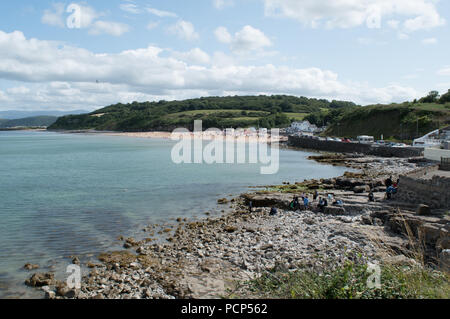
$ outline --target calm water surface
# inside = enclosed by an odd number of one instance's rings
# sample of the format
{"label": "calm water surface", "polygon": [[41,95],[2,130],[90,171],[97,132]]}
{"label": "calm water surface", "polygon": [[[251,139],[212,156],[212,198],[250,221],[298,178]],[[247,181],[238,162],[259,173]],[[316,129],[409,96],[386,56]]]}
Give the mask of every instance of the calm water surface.
{"label": "calm water surface", "polygon": [[206,211],[218,214],[222,208],[217,206],[217,199],[248,191],[248,186],[279,184],[284,181],[293,182],[311,178],[326,178],[343,174],[345,168],[320,165],[306,159],[310,153],[287,150],[280,150],[280,169],[277,175],[259,175],[260,165],[175,165],[171,160],[172,141],[98,135],[78,135],[41,132],[0,132],[0,298],[29,297],[41,297],[35,291],[24,287],[23,282],[30,274],[21,269],[26,262],[36,263],[42,266],[41,271],[51,269],[61,272],[69,262],[68,255],[88,256],[116,247],[118,235],[133,236],[146,224],[168,222],[178,217],[202,217]]}

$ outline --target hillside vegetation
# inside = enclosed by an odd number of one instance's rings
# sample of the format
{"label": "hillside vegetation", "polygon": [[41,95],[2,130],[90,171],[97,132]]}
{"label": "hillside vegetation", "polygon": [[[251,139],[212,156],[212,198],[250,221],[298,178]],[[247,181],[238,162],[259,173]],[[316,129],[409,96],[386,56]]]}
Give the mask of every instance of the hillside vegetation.
{"label": "hillside vegetation", "polygon": [[34,116],[36,117],[31,117],[20,119],[8,120],[4,119],[0,119],[0,128],[4,128],[25,127],[47,127],[53,124],[57,119],[57,117],[51,116]]}
{"label": "hillside vegetation", "polygon": [[275,127],[288,127],[293,120],[302,120],[306,115],[326,109],[357,106],[353,103],[341,101],[331,101],[289,96],[236,96],[232,97],[212,97],[179,101],[167,101],[124,104],[117,104],[109,106],[88,114],[62,117],[49,129],[81,130],[88,129],[118,131],[150,131],[155,130],[170,131],[178,127],[192,128],[194,120],[203,120],[203,128],[217,127],[221,129],[231,127],[244,127],[257,126],[270,128]]}
{"label": "hillside vegetation", "polygon": [[390,138],[398,140],[410,140],[426,134],[434,130],[450,124],[450,103],[445,104],[423,103],[402,103],[404,104],[377,105],[358,108],[345,109],[333,115],[328,129],[325,134],[334,136],[349,137],[355,137],[359,135],[368,135],[373,136],[377,139],[380,139],[382,135],[386,139]]}
{"label": "hillside vegetation", "polygon": [[323,110],[309,114],[305,119],[319,126],[328,126],[328,130],[323,135],[355,138],[359,135],[368,135],[373,136],[377,139],[381,138],[399,140],[410,140],[424,135],[436,129],[441,128],[450,124],[450,89],[447,93],[440,96],[437,91],[431,91],[427,96],[412,102],[406,102],[401,104],[375,105],[361,107],[353,106],[346,106],[341,108],[328,110]]}

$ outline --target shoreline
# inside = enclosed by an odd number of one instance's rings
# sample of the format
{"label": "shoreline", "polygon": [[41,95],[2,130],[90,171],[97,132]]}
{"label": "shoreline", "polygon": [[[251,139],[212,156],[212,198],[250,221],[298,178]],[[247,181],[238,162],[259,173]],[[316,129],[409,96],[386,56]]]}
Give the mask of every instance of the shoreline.
{"label": "shoreline", "polygon": [[[120,238],[125,249],[101,253],[96,261],[82,261],[81,265],[91,270],[83,279],[81,290],[71,290],[63,283],[50,278],[43,289],[46,298],[111,299],[162,299],[187,298],[202,299],[231,298],[237,294],[246,298],[255,298],[246,291],[242,291],[240,283],[257,278],[277,267],[291,272],[305,265],[309,267],[321,262],[317,256],[333,258],[341,262],[348,260],[347,252],[360,253],[368,261],[398,262],[411,265],[417,263],[409,255],[409,241],[401,235],[387,232],[384,226],[394,205],[383,200],[383,179],[390,174],[397,176],[416,170],[419,166],[408,159],[322,153],[309,159],[321,163],[348,167],[358,171],[338,177],[320,180],[308,180],[301,183],[261,187],[267,189],[241,194],[230,200],[225,198],[218,203],[232,210],[219,216],[196,221],[178,218],[175,225],[161,231],[164,241],[154,242],[155,225],[150,225],[144,230],[149,240],[136,240],[132,238]],[[330,193],[344,201],[344,207],[328,207],[325,212],[319,212],[315,209],[295,212],[287,209],[293,194],[312,193],[317,189],[322,197]],[[373,182],[377,185],[376,203],[368,203],[367,194],[353,189]],[[278,207],[278,216],[269,216],[270,207]],[[248,200],[253,200],[254,210],[250,213],[247,207]]]}
{"label": "shoreline", "polygon": [[[189,138],[194,139],[200,139],[204,141],[212,141],[216,136],[221,137],[225,142],[228,138],[237,142],[247,142],[245,143],[253,142],[262,143],[266,142],[271,143],[272,141],[270,135],[266,137],[250,136],[229,136],[219,135],[203,134],[199,137],[196,133],[176,133],[160,131],[148,132],[117,132],[103,131],[81,130],[73,131],[70,130],[66,131],[47,131],[52,132],[64,134],[86,134],[123,137],[157,139],[165,139],[170,140],[173,136],[179,139],[189,136]],[[287,142],[288,138],[287,136],[279,136],[278,139],[273,140],[276,142]]]}

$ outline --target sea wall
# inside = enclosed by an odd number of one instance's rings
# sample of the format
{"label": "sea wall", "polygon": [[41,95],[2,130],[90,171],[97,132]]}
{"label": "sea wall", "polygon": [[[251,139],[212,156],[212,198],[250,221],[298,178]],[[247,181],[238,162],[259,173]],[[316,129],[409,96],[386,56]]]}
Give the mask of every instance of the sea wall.
{"label": "sea wall", "polygon": [[450,178],[435,176],[431,179],[420,179],[414,176],[400,176],[399,190],[395,197],[409,203],[421,204],[425,204],[433,208],[439,209],[440,208],[450,208]]}
{"label": "sea wall", "polygon": [[430,148],[426,148],[424,152],[424,156],[426,159],[438,162],[442,161],[441,160],[441,158],[450,158],[450,150],[438,149]]}
{"label": "sea wall", "polygon": [[368,144],[352,143],[346,143],[334,141],[323,141],[315,139],[302,137],[289,136],[288,144],[291,146],[307,149],[341,153],[361,153],[366,155],[370,155],[384,157],[398,157],[402,158],[423,156],[423,149],[419,148],[400,148],[380,146],[381,147],[374,147]]}

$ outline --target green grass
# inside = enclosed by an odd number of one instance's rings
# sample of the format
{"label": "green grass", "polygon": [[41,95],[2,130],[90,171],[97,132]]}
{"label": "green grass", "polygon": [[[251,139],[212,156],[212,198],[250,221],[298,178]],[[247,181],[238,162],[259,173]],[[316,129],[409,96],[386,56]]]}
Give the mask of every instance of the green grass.
{"label": "green grass", "polygon": [[304,119],[308,114],[309,113],[283,113],[290,119],[296,121],[303,121]]}
{"label": "green grass", "polygon": [[370,274],[367,265],[360,260],[355,262],[347,261],[342,265],[328,264],[321,271],[307,267],[294,272],[280,271],[275,270],[268,272],[258,279],[246,283],[243,288],[247,293],[241,294],[240,298],[254,297],[259,298],[284,299],[443,299],[450,299],[450,287],[449,276],[443,273],[419,267],[412,267],[389,265],[381,265],[381,288],[369,288],[368,281]]}

